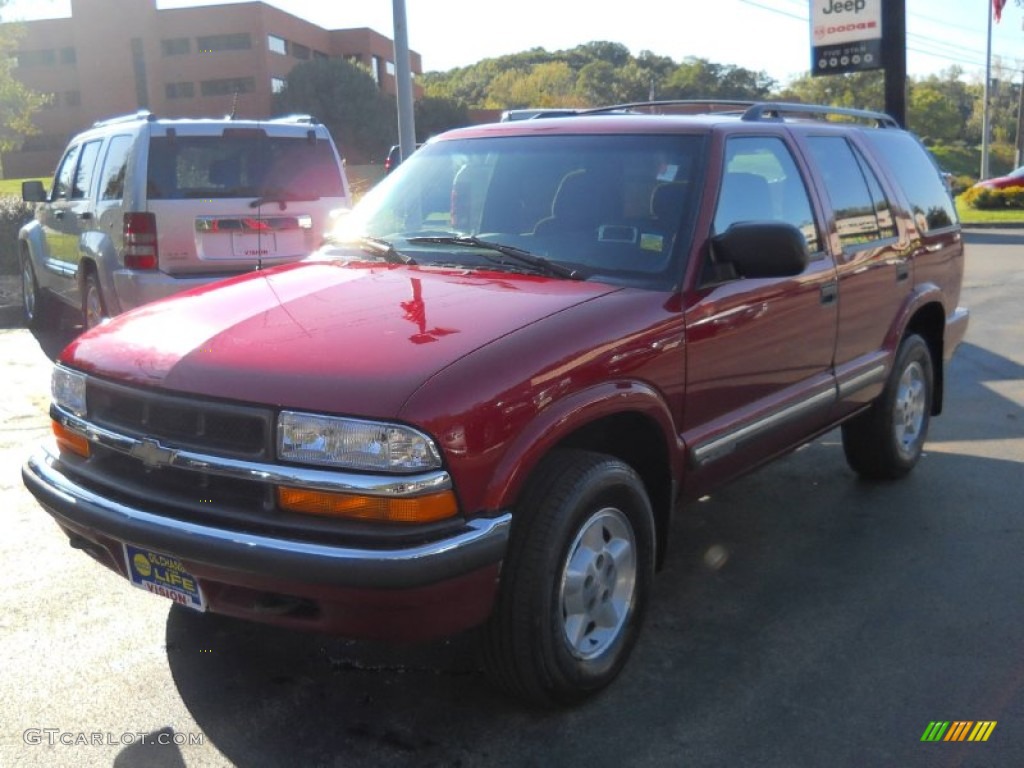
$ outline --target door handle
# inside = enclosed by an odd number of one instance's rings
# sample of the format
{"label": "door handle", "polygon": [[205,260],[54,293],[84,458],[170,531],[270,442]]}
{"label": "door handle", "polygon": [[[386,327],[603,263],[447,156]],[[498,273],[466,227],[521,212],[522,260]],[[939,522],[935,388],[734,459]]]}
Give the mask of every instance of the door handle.
{"label": "door handle", "polygon": [[82,213],[79,216],[81,220],[90,220],[94,217],[93,216],[92,212],[87,211]]}
{"label": "door handle", "polygon": [[838,286],[837,282],[833,280],[826,283],[820,288],[820,300],[821,304],[827,306],[835,303],[838,296]]}
{"label": "door handle", "polygon": [[896,266],[896,273],[897,283],[908,279],[910,271],[908,263],[905,261],[901,261]]}

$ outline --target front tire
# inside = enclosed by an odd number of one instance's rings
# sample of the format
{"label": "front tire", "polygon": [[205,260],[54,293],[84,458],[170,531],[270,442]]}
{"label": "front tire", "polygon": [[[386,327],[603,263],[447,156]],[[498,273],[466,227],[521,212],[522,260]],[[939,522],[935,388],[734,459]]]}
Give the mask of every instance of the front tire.
{"label": "front tire", "polygon": [[917,335],[909,335],[901,342],[890,377],[882,394],[869,410],[842,425],[843,446],[848,464],[863,478],[875,480],[891,480],[904,476],[914,468],[921,456],[929,427],[934,387],[934,372],[931,351],[924,339]]}
{"label": "front tire", "polygon": [[537,705],[566,704],[582,700],[607,686],[622,670],[636,641],[647,605],[654,569],[655,540],[653,514],[643,483],[629,466],[610,456],[582,451],[558,451],[546,459],[535,473],[516,508],[508,554],[503,565],[497,605],[483,632],[484,662],[490,679],[506,692]]}
{"label": "front tire", "polygon": [[22,310],[23,320],[26,327],[33,330],[42,330],[50,323],[53,309],[48,298],[41,290],[37,281],[31,259],[26,253],[21,256]]}

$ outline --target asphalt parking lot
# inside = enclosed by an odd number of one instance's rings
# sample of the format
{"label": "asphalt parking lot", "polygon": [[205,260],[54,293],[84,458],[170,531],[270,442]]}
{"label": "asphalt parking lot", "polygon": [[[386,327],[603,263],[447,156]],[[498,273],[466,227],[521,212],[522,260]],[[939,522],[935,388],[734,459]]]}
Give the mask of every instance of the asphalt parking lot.
{"label": "asphalt parking lot", "polygon": [[[607,766],[909,766],[983,768],[1024,766],[1024,519],[1024,230],[968,233],[969,255],[963,302],[973,310],[968,336],[949,371],[946,414],[934,421],[926,455],[911,477],[893,484],[865,485],[847,469],[835,433],[681,511],[644,634],[624,674],[608,691],[583,706],[563,711],[530,711],[490,690],[479,670],[471,634],[423,647],[389,647],[273,629],[190,612],[140,592],[73,549],[21,485],[20,466],[33,445],[46,438],[49,360],[76,330],[34,336],[5,314],[0,322],[0,512],[5,518],[0,539],[0,765],[5,766]],[[995,722],[986,742],[922,742],[922,736],[933,721]]]}

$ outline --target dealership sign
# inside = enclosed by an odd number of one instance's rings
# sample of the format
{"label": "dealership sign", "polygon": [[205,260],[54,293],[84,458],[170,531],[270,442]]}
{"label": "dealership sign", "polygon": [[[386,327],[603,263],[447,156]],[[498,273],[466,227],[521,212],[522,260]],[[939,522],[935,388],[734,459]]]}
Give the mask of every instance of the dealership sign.
{"label": "dealership sign", "polygon": [[882,68],[882,0],[811,0],[812,75],[826,75]]}

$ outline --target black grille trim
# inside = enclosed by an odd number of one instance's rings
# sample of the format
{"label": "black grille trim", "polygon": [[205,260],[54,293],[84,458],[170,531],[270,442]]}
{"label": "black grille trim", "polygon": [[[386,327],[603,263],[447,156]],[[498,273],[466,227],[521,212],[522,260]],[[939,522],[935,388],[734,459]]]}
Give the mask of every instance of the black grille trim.
{"label": "black grille trim", "polygon": [[273,438],[275,413],[270,409],[218,402],[174,395],[161,391],[132,388],[89,377],[87,385],[87,407],[90,420],[100,426],[138,438],[147,437],[185,448],[214,452],[226,456],[250,460],[271,460],[274,454]]}

